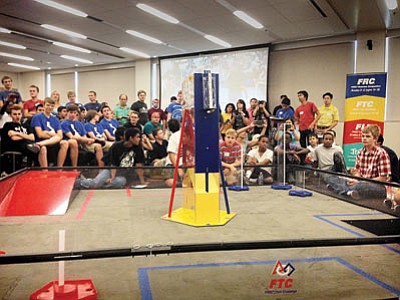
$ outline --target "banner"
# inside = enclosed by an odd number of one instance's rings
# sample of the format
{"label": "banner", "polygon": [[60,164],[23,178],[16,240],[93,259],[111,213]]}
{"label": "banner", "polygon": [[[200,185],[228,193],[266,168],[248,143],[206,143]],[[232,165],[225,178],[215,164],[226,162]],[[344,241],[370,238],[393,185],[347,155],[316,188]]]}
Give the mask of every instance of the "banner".
{"label": "banner", "polygon": [[348,74],[346,82],[346,96],[344,120],[343,149],[345,159],[347,167],[353,167],[355,164],[355,160],[358,152],[363,146],[361,138],[361,131],[363,127],[369,124],[377,124],[380,128],[383,135],[384,123],[385,105],[386,93],[387,73],[369,73],[367,74]]}

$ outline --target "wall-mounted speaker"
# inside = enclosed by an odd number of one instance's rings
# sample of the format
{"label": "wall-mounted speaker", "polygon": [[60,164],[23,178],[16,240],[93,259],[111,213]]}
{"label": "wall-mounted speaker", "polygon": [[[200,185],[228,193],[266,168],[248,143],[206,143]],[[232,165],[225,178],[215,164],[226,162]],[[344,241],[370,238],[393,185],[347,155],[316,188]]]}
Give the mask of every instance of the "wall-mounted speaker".
{"label": "wall-mounted speaker", "polygon": [[373,42],[370,38],[368,41],[367,39],[367,45],[366,43],[367,46],[368,51],[369,50],[373,50]]}

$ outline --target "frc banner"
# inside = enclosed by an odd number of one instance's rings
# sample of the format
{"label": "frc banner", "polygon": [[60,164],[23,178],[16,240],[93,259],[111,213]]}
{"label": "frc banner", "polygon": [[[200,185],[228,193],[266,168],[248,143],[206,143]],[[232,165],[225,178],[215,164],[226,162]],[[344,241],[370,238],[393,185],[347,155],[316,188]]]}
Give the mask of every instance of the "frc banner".
{"label": "frc banner", "polygon": [[348,167],[354,167],[356,156],[358,152],[363,146],[361,138],[361,131],[363,127],[369,124],[377,124],[381,129],[382,135],[384,128],[384,119],[386,92],[387,73],[370,73],[366,74],[351,74],[347,75],[346,88],[346,96],[344,120],[343,147],[344,156]]}

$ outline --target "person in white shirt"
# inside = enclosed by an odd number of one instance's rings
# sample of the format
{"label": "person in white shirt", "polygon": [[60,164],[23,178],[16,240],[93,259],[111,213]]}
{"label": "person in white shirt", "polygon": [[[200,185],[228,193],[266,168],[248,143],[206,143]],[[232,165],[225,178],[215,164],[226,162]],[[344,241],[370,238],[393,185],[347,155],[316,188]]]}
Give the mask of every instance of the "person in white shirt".
{"label": "person in white shirt", "polygon": [[258,149],[251,150],[248,154],[247,160],[247,164],[254,166],[251,171],[249,178],[249,182],[253,183],[257,182],[258,178],[262,178],[262,183],[259,184],[269,184],[273,182],[273,178],[271,174],[271,168],[265,166],[273,162],[273,150],[268,149],[269,141],[268,137],[264,135],[260,135],[258,139]]}

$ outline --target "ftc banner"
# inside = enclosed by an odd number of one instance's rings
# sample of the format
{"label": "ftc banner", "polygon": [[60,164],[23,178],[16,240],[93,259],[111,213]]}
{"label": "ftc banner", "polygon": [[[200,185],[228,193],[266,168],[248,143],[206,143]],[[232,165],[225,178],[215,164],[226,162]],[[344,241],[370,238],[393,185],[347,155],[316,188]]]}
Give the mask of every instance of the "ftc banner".
{"label": "ftc banner", "polygon": [[344,121],[343,150],[347,167],[354,167],[356,156],[358,152],[363,146],[361,138],[361,131],[363,127],[369,124],[376,124],[380,127],[382,135],[384,128],[384,119],[386,92],[387,73],[370,73],[366,74],[348,74],[346,84],[346,96]]}

